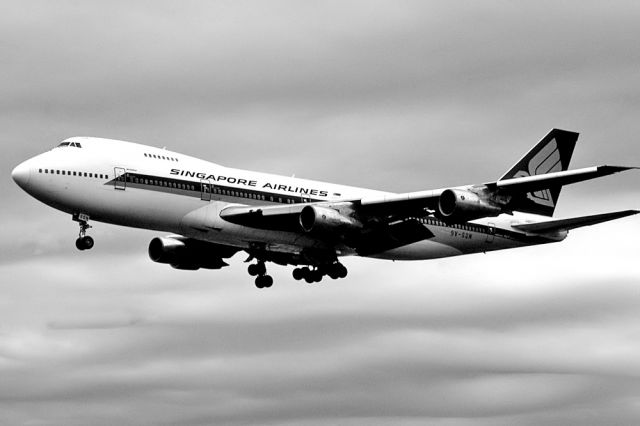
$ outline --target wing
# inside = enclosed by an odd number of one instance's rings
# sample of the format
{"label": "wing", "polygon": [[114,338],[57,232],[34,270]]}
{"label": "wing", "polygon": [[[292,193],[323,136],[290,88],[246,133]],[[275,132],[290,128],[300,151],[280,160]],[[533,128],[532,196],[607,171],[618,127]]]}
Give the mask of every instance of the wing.
{"label": "wing", "polygon": [[461,191],[467,191],[472,194],[477,194],[480,198],[493,199],[493,200],[510,198],[510,201],[505,204],[503,210],[508,211],[518,210],[514,205],[518,198],[527,194],[557,186],[563,186],[612,174],[632,169],[637,169],[637,167],[630,167],[601,165],[587,168],[496,181],[479,185],[470,185],[457,187],[450,189],[442,189],[391,195],[378,198],[363,199],[358,201],[364,210],[372,214],[383,215],[410,215],[424,209],[438,212],[440,205],[440,199],[444,192],[452,190]]}
{"label": "wing", "polygon": [[[330,242],[341,242],[361,252],[386,250],[434,236],[427,232],[422,232],[416,224],[416,218],[432,215],[448,223],[460,223],[517,211],[552,216],[562,186],[617,173],[635,168],[603,165],[573,170],[567,170],[579,133],[553,128],[498,180],[486,183],[398,194],[388,194],[378,197],[367,197],[331,202],[302,203],[282,206],[231,206],[221,211],[220,216],[229,222],[256,228],[310,234],[318,239]],[[563,222],[555,225],[569,226],[573,223]],[[533,226],[523,225],[531,231]]]}
{"label": "wing", "polygon": [[[362,253],[380,252],[425,239],[434,236],[426,228],[416,225],[416,218],[433,215],[451,223],[459,223],[515,211],[534,192],[600,177],[628,170],[635,167],[609,166],[599,166],[502,180],[482,184],[399,194],[390,194],[375,198],[365,198],[333,202],[302,203],[282,206],[230,206],[219,212],[222,218],[233,223],[254,228],[311,234],[315,237],[330,242],[342,242]],[[533,230],[535,225],[522,225],[522,230]],[[564,221],[562,226],[569,226]]]}

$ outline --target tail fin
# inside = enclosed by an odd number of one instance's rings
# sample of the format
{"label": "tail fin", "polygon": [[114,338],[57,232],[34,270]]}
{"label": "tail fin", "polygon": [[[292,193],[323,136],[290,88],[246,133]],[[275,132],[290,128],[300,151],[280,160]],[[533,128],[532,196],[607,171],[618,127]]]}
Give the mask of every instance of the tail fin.
{"label": "tail fin", "polygon": [[[578,133],[559,129],[553,129],[510,169],[501,177],[498,181],[522,177],[539,175],[567,170],[579,135]],[[561,185],[555,185],[543,190],[523,194],[511,203],[514,210],[548,216],[552,216],[562,187]]]}

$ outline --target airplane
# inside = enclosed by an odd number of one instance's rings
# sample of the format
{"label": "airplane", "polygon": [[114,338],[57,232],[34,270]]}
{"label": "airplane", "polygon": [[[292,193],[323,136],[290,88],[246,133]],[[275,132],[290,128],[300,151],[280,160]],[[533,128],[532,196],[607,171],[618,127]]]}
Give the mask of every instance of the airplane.
{"label": "airplane", "polygon": [[347,268],[338,260],[347,255],[393,260],[423,260],[564,241],[569,230],[637,214],[639,210],[628,210],[562,219],[552,219],[562,186],[638,168],[603,165],[571,170],[567,169],[579,134],[572,131],[553,129],[498,179],[483,183],[405,193],[393,193],[230,168],[172,151],[129,142],[91,137],[71,137],[49,151],[24,161],[12,171],[12,178],[23,190],[41,202],[70,215],[80,228],[75,247],[82,251],[91,249],[95,242],[88,234],[89,220],[170,233],[151,240],[147,251],[151,260],[184,270],[219,269],[229,265],[224,261],[240,251],[248,252],[248,270],[258,288],[272,287],[273,280],[266,270],[266,262],[295,266],[292,278],[310,283],[321,281],[325,276],[335,279],[347,277]]}

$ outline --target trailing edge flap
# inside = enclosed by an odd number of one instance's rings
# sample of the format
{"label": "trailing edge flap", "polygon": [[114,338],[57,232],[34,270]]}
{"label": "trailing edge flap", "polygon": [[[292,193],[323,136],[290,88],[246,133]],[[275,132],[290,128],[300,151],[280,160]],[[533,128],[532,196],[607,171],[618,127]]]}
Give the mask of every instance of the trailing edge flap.
{"label": "trailing edge flap", "polygon": [[359,255],[370,255],[390,250],[420,241],[434,237],[433,233],[418,221],[410,219],[405,221],[394,223],[384,227],[366,232],[360,236],[357,242],[357,251]]}
{"label": "trailing edge flap", "polygon": [[509,192],[516,192],[523,193],[537,191],[548,188],[552,186],[561,186],[605,176],[624,171],[638,168],[636,167],[613,166],[603,165],[585,168],[524,177],[501,180],[486,184],[489,189],[498,189],[505,190]]}
{"label": "trailing edge flap", "polygon": [[290,231],[299,228],[298,218],[303,208],[309,204],[308,203],[279,206],[231,206],[224,209],[219,214],[221,218],[229,222],[245,226],[261,229]]}
{"label": "trailing edge flap", "polygon": [[622,211],[565,219],[554,220],[536,223],[527,224],[513,225],[513,228],[526,232],[531,233],[541,234],[557,232],[558,231],[569,230],[581,227],[588,226],[640,213],[640,210],[627,210]]}

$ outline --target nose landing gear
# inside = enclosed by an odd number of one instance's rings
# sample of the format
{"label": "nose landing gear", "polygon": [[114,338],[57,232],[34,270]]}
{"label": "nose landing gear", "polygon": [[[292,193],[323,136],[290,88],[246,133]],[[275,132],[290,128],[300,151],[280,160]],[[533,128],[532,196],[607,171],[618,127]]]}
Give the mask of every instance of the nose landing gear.
{"label": "nose landing gear", "polygon": [[94,241],[92,237],[86,235],[86,231],[92,227],[88,223],[89,216],[84,214],[78,214],[73,216],[73,220],[78,222],[80,227],[79,236],[76,240],[75,244],[77,249],[81,251],[91,249],[94,245]]}

